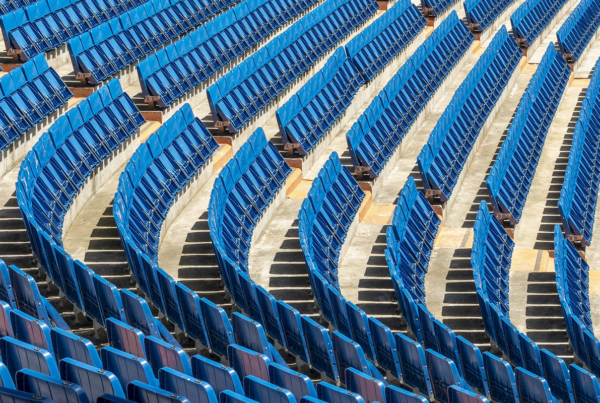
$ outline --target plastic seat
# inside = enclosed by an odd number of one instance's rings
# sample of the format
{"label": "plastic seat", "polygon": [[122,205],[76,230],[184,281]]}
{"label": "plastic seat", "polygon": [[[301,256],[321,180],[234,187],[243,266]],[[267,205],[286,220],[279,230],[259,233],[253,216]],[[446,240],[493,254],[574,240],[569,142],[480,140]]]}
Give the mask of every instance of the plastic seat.
{"label": "plastic seat", "polygon": [[172,393],[188,397],[191,403],[198,403],[202,402],[215,403],[219,402],[214,390],[210,384],[199,380],[190,376],[170,368],[161,368],[159,371],[159,387]]}
{"label": "plastic seat", "polygon": [[302,397],[307,396],[317,397],[316,390],[311,380],[308,376],[292,370],[288,366],[275,363],[272,363],[269,367],[269,381],[273,384],[285,389],[289,390],[298,402]]}
{"label": "plastic seat", "polygon": [[484,363],[489,386],[491,399],[495,401],[514,402],[518,402],[518,392],[516,386],[516,382],[514,373],[509,363],[503,360],[498,358],[487,352],[483,352]]}
{"label": "plastic seat", "polygon": [[517,368],[515,373],[517,390],[518,390],[520,401],[528,401],[533,400],[541,402],[557,402],[550,392],[550,388],[547,382],[542,378],[533,373],[521,368]]}
{"label": "plastic seat", "polygon": [[316,386],[318,398],[319,399],[325,402],[332,403],[336,402],[345,403],[364,403],[365,401],[361,396],[336,386],[323,382],[319,382]]}
{"label": "plastic seat", "polygon": [[144,342],[145,336],[140,330],[121,321],[113,318],[108,318],[105,322],[105,324],[108,340],[110,346],[133,355],[141,357],[146,357]]}
{"label": "plastic seat", "polygon": [[220,396],[222,392],[229,390],[242,395],[242,397],[244,392],[240,378],[234,369],[221,364],[199,355],[195,355],[191,357],[192,372],[194,377],[206,382],[212,386],[216,395]]}
{"label": "plastic seat", "polygon": [[112,347],[105,347],[101,349],[102,366],[104,369],[113,373],[121,383],[121,385],[124,389],[131,382],[137,380],[155,386],[159,385],[153,373],[150,364],[144,358],[120,351]]}
{"label": "plastic seat", "polygon": [[82,337],[79,337],[72,333],[58,328],[52,328],[50,334],[52,342],[53,350],[55,357],[59,362],[67,358],[89,365],[99,368],[103,366],[99,355],[93,343],[89,340]]}
{"label": "plastic seat", "polygon": [[335,381],[339,379],[339,371],[333,351],[333,346],[329,334],[325,328],[306,316],[302,316],[302,325],[304,336],[310,359],[310,364],[317,370],[322,372]]}
{"label": "plastic seat", "polygon": [[254,376],[250,375],[244,378],[244,389],[245,395],[249,398],[260,402],[289,403],[295,403],[296,400],[293,394],[289,390],[277,386]]}
{"label": "plastic seat", "polygon": [[462,378],[455,363],[448,358],[430,349],[427,349],[426,354],[429,373],[433,390],[434,397],[441,402],[448,403],[449,401],[448,390],[449,386],[454,385],[458,386],[468,391],[472,391],[471,387]]}
{"label": "plastic seat", "polygon": [[2,361],[7,367],[13,379],[18,371],[26,368],[49,376],[53,378],[59,378],[60,375],[56,361],[50,352],[9,337],[5,337],[0,340],[0,352],[2,357]]}
{"label": "plastic seat", "polygon": [[395,338],[403,376],[403,382],[427,396],[432,396],[433,392],[429,374],[427,368],[425,353],[420,344],[400,333],[396,333]]}
{"label": "plastic seat", "polygon": [[139,381],[135,380],[127,385],[127,396],[129,400],[139,403],[149,403],[153,402],[162,403],[191,403],[186,397],[174,394],[168,391],[163,390],[155,386],[149,385]]}
{"label": "plastic seat", "polygon": [[146,353],[146,358],[153,370],[155,376],[158,377],[158,373],[161,368],[166,367],[170,368],[188,375],[192,374],[190,363],[190,358],[186,352],[181,347],[177,347],[163,341],[152,336],[149,336],[144,339],[144,349]]}
{"label": "plastic seat", "polygon": [[61,379],[81,386],[84,390],[91,403],[96,402],[99,397],[104,394],[110,394],[119,397],[125,398],[123,390],[119,381],[115,375],[98,367],[93,366],[79,362],[71,358],[66,358],[60,361],[60,371]]}
{"label": "plastic seat", "polygon": [[228,359],[231,366],[239,376],[242,379],[249,375],[253,375],[260,379],[264,380],[268,382],[269,378],[268,367],[271,363],[271,360],[265,354],[258,354],[256,352],[235,344],[228,345]]}

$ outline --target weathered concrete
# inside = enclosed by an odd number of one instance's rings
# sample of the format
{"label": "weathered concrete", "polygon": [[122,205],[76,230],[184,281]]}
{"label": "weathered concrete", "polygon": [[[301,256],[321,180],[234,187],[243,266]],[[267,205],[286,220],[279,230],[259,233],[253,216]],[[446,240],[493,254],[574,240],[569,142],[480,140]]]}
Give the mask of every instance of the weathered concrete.
{"label": "weathered concrete", "polygon": [[492,39],[502,26],[505,26],[508,32],[510,32],[512,28],[510,20],[511,15],[527,0],[515,0],[503,11],[483,33],[481,33],[479,39],[483,47],[487,47]]}
{"label": "weathered concrete", "polygon": [[567,88],[550,127],[523,211],[521,220],[518,226],[519,230],[515,234],[516,247],[528,249],[553,249],[551,242],[553,228],[552,224],[560,222],[556,205],[561,188],[553,189],[554,185],[562,185],[562,180],[566,166],[566,161],[558,161],[564,144],[566,134],[571,127],[571,136],[574,126],[573,115],[581,92],[580,88]]}

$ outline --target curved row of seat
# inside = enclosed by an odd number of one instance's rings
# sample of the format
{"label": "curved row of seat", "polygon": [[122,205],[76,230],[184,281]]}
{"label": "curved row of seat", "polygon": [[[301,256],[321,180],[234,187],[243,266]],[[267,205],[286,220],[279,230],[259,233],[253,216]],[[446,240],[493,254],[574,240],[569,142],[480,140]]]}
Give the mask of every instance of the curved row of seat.
{"label": "curved row of seat", "polygon": [[66,41],[134,8],[146,3],[146,0],[79,0],[71,1],[49,0],[40,0],[27,7],[18,9],[3,16],[0,21],[4,42],[8,53],[18,55],[21,60],[25,61],[37,55],[58,47]]}
{"label": "curved row of seat", "polygon": [[355,171],[368,173],[371,178],[377,178],[403,139],[451,71],[465,54],[474,40],[473,36],[457,16],[456,12],[452,12],[434,31],[392,78],[375,98],[357,121],[345,135]]}
{"label": "curved row of seat", "polygon": [[325,65],[295,94],[280,108],[275,112],[284,149],[290,151],[296,150],[299,156],[308,154],[337,122],[351,104],[354,97],[364,83],[364,79],[347,55],[343,47],[339,47],[327,61]]}
{"label": "curved row of seat", "polygon": [[208,89],[208,99],[215,125],[226,126],[230,132],[238,132],[263,110],[266,106],[320,59],[326,53],[353,30],[362,24],[374,14],[379,7],[374,0],[328,0],[285,31],[220,79]]}
{"label": "curved row of seat", "polygon": [[53,113],[66,104],[74,96],[67,86],[53,69],[49,67],[43,55],[39,55],[21,66],[14,69],[0,78],[0,150],[4,150],[28,131],[33,128],[47,116]]}
{"label": "curved row of seat", "polygon": [[355,36],[345,47],[347,54],[366,82],[372,81],[381,70],[409,44],[426,25],[426,21],[415,5],[406,0],[399,0],[381,16]]}
{"label": "curved row of seat", "polygon": [[578,4],[574,11],[569,16],[557,32],[557,37],[560,49],[563,56],[568,62],[577,62],[583,54],[586,47],[595,37],[597,29],[600,25],[600,6],[596,1],[590,0],[584,0]]}
{"label": "curved row of seat", "polygon": [[513,225],[517,224],[520,220],[535,172],[540,158],[547,134],[569,80],[571,69],[554,47],[554,43],[550,43],[520,102],[514,118],[508,130],[507,136],[493,165],[486,182],[489,196],[492,202],[494,214],[502,218],[508,218]]}
{"label": "curved row of seat", "polygon": [[164,0],[153,1],[114,18],[68,41],[68,49],[76,76],[94,85],[106,80],[138,60],[147,56],[179,36],[196,27],[223,9],[232,5],[234,0],[227,0],[203,3],[199,1],[189,0]]}
{"label": "curved row of seat", "polygon": [[[567,368],[562,360],[548,352],[544,352],[547,381],[543,377],[539,348],[530,340],[529,354],[534,353],[533,359],[524,353],[524,359],[513,368],[509,363],[488,352],[481,353],[478,347],[470,343],[463,336],[456,336],[452,330],[434,317],[426,308],[424,284],[429,258],[440,221],[427,200],[416,187],[413,179],[409,178],[403,189],[395,211],[393,225],[386,230],[387,243],[386,258],[401,311],[417,341],[414,345],[426,347],[427,352],[435,351],[451,363],[453,376],[445,378],[445,382],[433,378],[430,371],[430,378],[422,376],[411,380],[423,394],[428,391],[439,401],[445,401],[443,390],[449,384],[458,384],[467,390],[471,388],[492,401],[511,401],[528,400],[533,390],[537,390],[535,401],[553,402],[554,386],[570,387],[569,378],[559,379]],[[483,209],[478,215],[477,236],[475,240],[473,257],[475,270],[474,275],[481,296],[495,286],[486,287],[488,282],[497,281],[493,276],[497,271],[496,261],[488,258],[498,256],[497,244],[486,242],[488,218],[495,220],[489,213],[486,206],[482,204],[486,215],[482,217]],[[484,277],[478,285],[480,270],[478,263],[486,266],[481,273]],[[527,378],[527,387],[519,380],[521,376]],[[539,383],[534,385],[533,378]],[[479,247],[484,244],[484,251]],[[544,394],[539,394],[543,388]]]}
{"label": "curved row of seat", "polygon": [[597,161],[599,157],[600,133],[597,118],[600,112],[600,99],[598,95],[600,91],[600,62],[597,62],[581,108],[574,132],[563,184],[558,204],[563,230],[567,236],[573,237],[585,246],[589,246],[592,242],[596,208],[598,199],[597,195],[600,185],[600,172]]}
{"label": "curved row of seat", "polygon": [[111,152],[130,137],[145,121],[129,96],[123,93],[118,81],[114,80],[93,94],[55,122],[47,133],[43,134],[21,164],[17,185],[17,199],[34,255],[48,276],[79,309],[102,323],[105,309],[99,305],[94,285],[96,277],[111,295],[110,285],[79,261],[75,261],[62,249],[62,225],[69,208],[79,191],[94,171]]}
{"label": "curved row of seat", "polygon": [[[471,254],[471,259],[476,289],[480,308],[486,333],[509,361],[516,367],[522,367],[540,376],[544,376],[540,351],[536,343],[515,327],[510,321],[509,298],[509,274],[512,255],[515,243],[508,235],[500,223],[489,211],[486,202],[482,201],[478,211],[474,228],[474,242]],[[552,384],[556,377],[549,377],[548,381],[551,385],[552,390],[556,389]],[[567,385],[561,384],[561,391]],[[558,397],[563,398],[557,390]]]}
{"label": "curved row of seat", "polygon": [[22,8],[32,4],[36,2],[38,0],[2,0],[0,3],[0,14],[6,14],[20,8]]}
{"label": "curved row of seat", "polygon": [[428,193],[439,196],[441,201],[447,201],[451,196],[465,165],[483,127],[502,95],[521,59],[522,54],[516,43],[509,38],[505,27],[502,27],[470,73],[458,89],[430,135],[426,144],[422,149],[417,159],[424,188]]}
{"label": "curved row of seat", "polygon": [[567,331],[575,355],[593,374],[600,375],[600,342],[595,336],[592,322],[589,292],[589,266],[569,240],[563,237],[560,226],[556,225],[554,232],[554,244],[555,256],[554,263],[556,275],[556,284]]}
{"label": "curved row of seat", "polygon": [[136,67],[142,88],[142,93],[147,102],[153,102],[163,109],[209,78],[226,65],[252,48],[283,25],[314,5],[316,0],[300,0],[277,2],[271,0],[251,1],[244,1],[215,18],[179,40],[165,48],[166,53],[158,53],[140,62]]}
{"label": "curved row of seat", "polygon": [[513,0],[503,0],[499,2],[496,2],[488,0],[465,0],[463,4],[468,23],[471,29],[475,32],[483,32],[499,17],[501,13],[513,3]]}
{"label": "curved row of seat", "polygon": [[558,12],[565,4],[568,0],[527,0],[511,15],[510,19],[513,32],[518,43],[522,46],[527,48],[535,41],[552,20]]}

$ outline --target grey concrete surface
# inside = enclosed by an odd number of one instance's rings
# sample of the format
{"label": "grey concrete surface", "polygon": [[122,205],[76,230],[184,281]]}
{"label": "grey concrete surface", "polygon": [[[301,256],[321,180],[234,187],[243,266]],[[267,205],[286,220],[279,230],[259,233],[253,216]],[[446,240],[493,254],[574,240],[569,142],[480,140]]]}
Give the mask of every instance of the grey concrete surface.
{"label": "grey concrete surface", "polygon": [[551,233],[552,229],[547,227],[553,216],[555,224],[560,222],[556,205],[558,198],[556,192],[560,193],[560,188],[554,189],[553,185],[561,185],[567,161],[560,161],[562,146],[571,146],[565,143],[565,137],[570,128],[574,129],[573,115],[581,92],[581,88],[567,88],[564,94],[548,133],[529,193],[523,210],[522,217],[515,235],[516,248],[535,249],[554,249],[550,239],[546,239]]}

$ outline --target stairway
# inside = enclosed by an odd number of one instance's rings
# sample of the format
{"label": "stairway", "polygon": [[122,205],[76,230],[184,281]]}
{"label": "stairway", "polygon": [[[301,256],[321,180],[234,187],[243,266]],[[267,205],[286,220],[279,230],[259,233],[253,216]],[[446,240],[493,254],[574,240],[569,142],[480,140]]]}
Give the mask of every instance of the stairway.
{"label": "stairway", "polygon": [[491,350],[490,339],[484,330],[482,317],[478,302],[473,276],[473,272],[470,259],[471,253],[471,248],[459,248],[454,250],[448,273],[446,279],[446,285],[443,302],[442,313],[442,322],[451,328],[457,336],[462,336],[479,347],[482,352]]}
{"label": "stairway", "polygon": [[196,291],[201,298],[204,297],[224,308],[230,315],[232,310],[232,305],[229,295],[225,291],[210,235],[208,223],[208,212],[204,212],[191,227],[186,237],[185,243],[182,248],[181,256],[179,262],[178,277],[180,282],[194,291]]}
{"label": "stairway", "polygon": [[406,333],[408,329],[406,322],[401,316],[395,291],[393,287],[384,253],[387,246],[385,233],[388,226],[383,226],[381,231],[372,247],[365,272],[363,276],[359,281],[358,303],[356,305],[365,311],[366,314],[377,319],[390,328],[394,333],[399,332]]}
{"label": "stairway", "polygon": [[557,291],[554,272],[532,272],[528,274],[527,283],[526,330],[527,336],[537,343],[540,349],[545,348],[563,359],[568,365],[574,361],[572,349],[569,344],[568,337]]}

